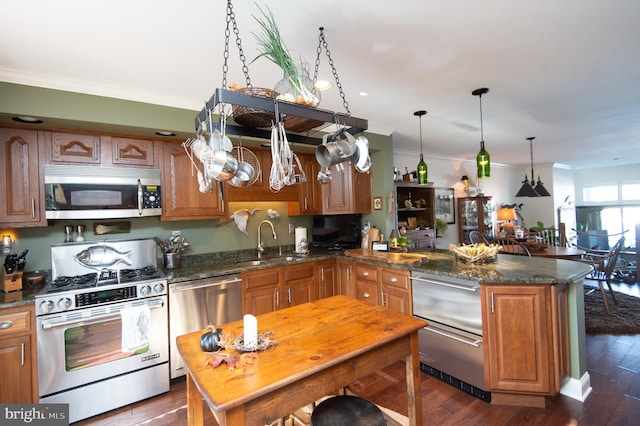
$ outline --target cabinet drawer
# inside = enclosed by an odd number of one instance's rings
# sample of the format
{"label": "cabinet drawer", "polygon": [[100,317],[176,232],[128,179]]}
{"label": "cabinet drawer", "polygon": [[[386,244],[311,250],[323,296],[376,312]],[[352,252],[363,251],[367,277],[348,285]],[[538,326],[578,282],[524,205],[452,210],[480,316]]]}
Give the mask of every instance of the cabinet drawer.
{"label": "cabinet drawer", "polygon": [[400,270],[390,269],[382,269],[381,273],[382,277],[382,285],[388,285],[404,289],[408,289],[408,282],[409,272]]}
{"label": "cabinet drawer", "polygon": [[0,310],[0,336],[21,332],[29,332],[31,329],[31,313],[28,309],[24,311],[20,311],[5,313]]}
{"label": "cabinet drawer", "polygon": [[248,272],[244,272],[242,275],[244,289],[250,289],[257,288],[265,286],[273,286],[278,287],[280,280],[280,274],[278,268],[268,268],[270,269],[265,269]]}
{"label": "cabinet drawer", "polygon": [[312,280],[314,276],[314,271],[315,267],[314,263],[306,263],[302,265],[289,266],[285,267],[284,274],[284,281],[287,282],[294,280],[298,280],[307,279]]}
{"label": "cabinet drawer", "polygon": [[377,267],[373,266],[363,265],[356,265],[356,276],[357,280],[363,280],[370,281],[376,283],[378,282],[378,272]]}

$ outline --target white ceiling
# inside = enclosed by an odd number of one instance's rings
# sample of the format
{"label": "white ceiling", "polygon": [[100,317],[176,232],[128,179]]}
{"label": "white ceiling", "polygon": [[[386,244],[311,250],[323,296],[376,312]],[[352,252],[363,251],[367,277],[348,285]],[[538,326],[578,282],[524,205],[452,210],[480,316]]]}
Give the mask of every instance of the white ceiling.
{"label": "white ceiling", "polygon": [[[408,0],[392,1],[370,0],[260,0],[259,5],[269,4],[289,51],[314,64],[321,25],[353,116],[369,119],[370,131],[394,135],[394,150],[420,152],[419,120],[412,112],[422,109],[429,111],[422,121],[424,153],[472,160],[480,147],[480,99],[470,93],[481,86],[491,89],[482,99],[484,138],[493,162],[505,164],[529,164],[529,136],[536,136],[533,147],[535,163],[560,163],[579,168],[639,163],[640,131],[640,2],[636,0],[541,0],[528,2],[508,0]],[[2,3],[0,33],[0,80],[10,82],[200,110],[222,80],[226,0],[112,0],[99,2],[82,0],[23,0]],[[254,1],[236,0],[233,4],[244,51],[249,61],[257,55],[255,37],[258,9]],[[253,86],[272,88],[283,73],[265,58],[248,65]],[[231,35],[228,81],[244,84],[235,37]],[[335,87],[323,94],[320,108],[345,112]],[[320,74],[333,81],[324,49],[320,61]]]}

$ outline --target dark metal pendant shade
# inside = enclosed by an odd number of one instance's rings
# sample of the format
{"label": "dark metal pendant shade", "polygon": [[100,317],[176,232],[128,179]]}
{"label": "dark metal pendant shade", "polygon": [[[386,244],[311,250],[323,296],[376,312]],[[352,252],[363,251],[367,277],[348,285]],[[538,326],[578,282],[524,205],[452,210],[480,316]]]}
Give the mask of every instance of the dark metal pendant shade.
{"label": "dark metal pendant shade", "polygon": [[538,180],[534,187],[535,178],[533,166],[533,161],[532,142],[535,137],[528,137],[527,139],[530,143],[531,169],[531,174],[532,178],[531,183],[529,182],[526,173],[525,175],[525,179],[521,188],[515,196],[518,197],[529,197],[550,196],[551,194],[547,191],[538,175]]}
{"label": "dark metal pendant shade", "polygon": [[546,189],[541,181],[539,176],[538,175],[538,180],[535,187],[534,188],[537,193],[541,196],[549,196],[551,195]]}
{"label": "dark metal pendant shade", "polygon": [[529,182],[526,173],[525,175],[525,179],[521,188],[516,195],[516,197],[536,197],[540,196]]}

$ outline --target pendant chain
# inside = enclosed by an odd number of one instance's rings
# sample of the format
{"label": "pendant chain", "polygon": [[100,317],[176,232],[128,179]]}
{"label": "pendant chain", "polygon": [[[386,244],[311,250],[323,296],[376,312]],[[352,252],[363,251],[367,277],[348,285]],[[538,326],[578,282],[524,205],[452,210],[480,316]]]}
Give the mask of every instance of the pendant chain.
{"label": "pendant chain", "polygon": [[313,80],[314,84],[317,80],[319,66],[320,62],[320,58],[322,47],[324,47],[332,70],[333,75],[335,79],[343,104],[348,116],[352,115],[351,114],[344,92],[335,67],[334,62],[331,57],[330,51],[324,35],[324,28],[320,27],[319,43],[317,49],[317,55],[315,64],[315,68]]}

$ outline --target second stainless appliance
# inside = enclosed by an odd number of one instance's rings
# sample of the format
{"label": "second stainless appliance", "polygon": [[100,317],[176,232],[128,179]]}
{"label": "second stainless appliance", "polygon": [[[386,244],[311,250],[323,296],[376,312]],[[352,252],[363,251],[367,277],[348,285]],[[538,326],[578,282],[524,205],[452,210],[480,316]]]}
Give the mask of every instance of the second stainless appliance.
{"label": "second stainless appliance", "polygon": [[173,283],[169,285],[169,308],[170,322],[169,326],[171,378],[176,378],[185,374],[184,365],[176,346],[176,340],[177,336],[204,329],[209,325],[215,326],[242,319],[241,274],[234,274],[212,278],[202,279],[179,283]]}
{"label": "second stainless appliance", "polygon": [[412,271],[413,314],[428,321],[428,326],[419,331],[420,362],[422,370],[471,394],[488,402],[491,394],[485,391],[484,378],[484,361],[480,291],[479,283],[472,281],[423,273]]}
{"label": "second stainless appliance", "polygon": [[36,331],[38,358],[38,380],[40,403],[69,403],[69,422],[73,422],[165,392],[169,391],[168,344],[167,280],[157,268],[156,244],[153,239],[58,244],[51,247],[52,263],[52,280],[36,297]]}
{"label": "second stainless appliance", "polygon": [[45,165],[46,219],[98,219],[123,218],[161,215],[160,183],[161,185],[160,171],[156,169],[114,167],[110,168],[101,167]]}

